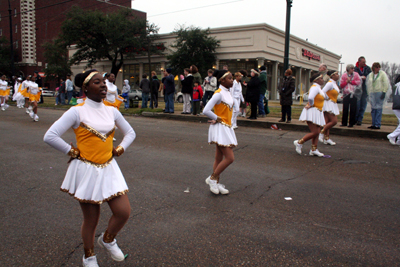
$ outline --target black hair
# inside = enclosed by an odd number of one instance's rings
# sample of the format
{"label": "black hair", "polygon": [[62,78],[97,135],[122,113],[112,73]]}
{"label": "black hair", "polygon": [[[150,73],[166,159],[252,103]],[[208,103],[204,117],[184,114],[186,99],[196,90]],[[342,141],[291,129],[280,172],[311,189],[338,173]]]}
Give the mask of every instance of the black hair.
{"label": "black hair", "polygon": [[321,75],[319,72],[311,76],[310,81],[312,83],[313,83],[315,79],[319,77]]}
{"label": "black hair", "polygon": [[143,74],[142,76],[143,80],[145,78],[147,78],[147,74]]}
{"label": "black hair", "polygon": [[338,71],[335,70],[331,70],[327,72],[327,75],[330,76],[334,73]]}
{"label": "black hair", "polygon": [[248,75],[248,74],[246,70],[240,70],[239,72],[245,77],[249,76]]}
{"label": "black hair", "polygon": [[219,81],[222,76],[229,71],[225,70],[215,70],[213,74],[213,76],[217,78],[217,81]]}
{"label": "black hair", "polygon": [[85,73],[80,73],[75,76],[74,82],[77,87],[82,88],[84,80],[88,77],[90,73],[97,71],[96,69],[92,69],[90,70],[83,72]]}
{"label": "black hair", "polygon": [[400,83],[400,74],[398,75],[397,76],[395,82],[396,85],[399,81]]}

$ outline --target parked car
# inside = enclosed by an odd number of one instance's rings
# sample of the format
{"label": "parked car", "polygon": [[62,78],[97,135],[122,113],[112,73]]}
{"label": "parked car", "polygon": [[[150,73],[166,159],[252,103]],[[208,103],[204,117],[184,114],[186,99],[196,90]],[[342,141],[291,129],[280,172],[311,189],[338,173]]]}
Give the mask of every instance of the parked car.
{"label": "parked car", "polygon": [[42,96],[46,96],[51,97],[55,96],[55,91],[51,90],[47,90],[49,89],[45,87],[42,89]]}
{"label": "parked car", "polygon": [[[178,92],[175,96],[175,102],[183,103],[183,94],[182,92]],[[191,101],[191,96],[190,99]]]}
{"label": "parked car", "polygon": [[142,98],[142,90],[138,89],[131,89],[129,93],[128,94],[129,100],[141,100]]}

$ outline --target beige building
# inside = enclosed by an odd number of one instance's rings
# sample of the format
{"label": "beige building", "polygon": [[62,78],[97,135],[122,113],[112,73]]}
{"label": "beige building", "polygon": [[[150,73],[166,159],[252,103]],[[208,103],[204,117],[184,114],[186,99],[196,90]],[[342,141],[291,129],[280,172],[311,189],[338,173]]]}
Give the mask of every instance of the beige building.
{"label": "beige building", "polygon": [[[229,71],[234,72],[243,69],[248,70],[265,65],[267,69],[268,83],[268,89],[270,92],[270,99],[277,99],[277,89],[284,72],[283,68],[285,37],[285,32],[266,24],[248,25],[217,28],[210,29],[211,35],[221,41],[220,46],[216,51],[217,60],[215,68],[222,68],[223,65],[228,65]],[[289,55],[289,63],[294,75],[296,78],[296,93],[299,93],[301,85],[304,91],[307,91],[310,85],[309,80],[312,71],[318,71],[319,64],[324,63],[328,66],[328,69],[337,70],[341,56],[336,54],[295,36],[291,35]],[[149,66],[147,57],[143,56],[130,60],[125,60],[123,68],[120,69],[121,75],[117,76],[116,84],[118,88],[122,88],[123,79],[128,79],[132,85],[138,84],[143,73],[149,75],[150,71],[155,71],[161,75],[161,71],[168,66],[168,62],[165,56],[151,56],[151,69]],[[164,44],[168,51],[175,40],[176,36],[173,34],[162,34],[160,40]],[[109,71],[112,65],[107,61],[97,63],[94,67],[100,71]],[[82,71],[82,66],[73,66],[71,70],[75,73]],[[75,52],[71,49],[70,53]]]}

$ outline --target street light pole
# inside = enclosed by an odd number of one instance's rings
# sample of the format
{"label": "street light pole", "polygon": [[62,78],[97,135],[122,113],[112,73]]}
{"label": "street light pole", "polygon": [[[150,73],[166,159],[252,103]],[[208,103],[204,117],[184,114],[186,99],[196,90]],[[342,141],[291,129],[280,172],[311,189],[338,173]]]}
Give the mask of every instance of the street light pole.
{"label": "street light pole", "polygon": [[289,67],[289,52],[290,34],[290,27],[291,9],[293,1],[294,0],[286,0],[287,4],[286,23],[285,42],[284,62],[284,70],[286,71]]}
{"label": "street light pole", "polygon": [[14,76],[14,57],[13,40],[13,35],[12,18],[12,12],[10,2],[10,0],[8,0],[9,8],[9,15],[10,33],[10,42],[11,60],[11,77]]}

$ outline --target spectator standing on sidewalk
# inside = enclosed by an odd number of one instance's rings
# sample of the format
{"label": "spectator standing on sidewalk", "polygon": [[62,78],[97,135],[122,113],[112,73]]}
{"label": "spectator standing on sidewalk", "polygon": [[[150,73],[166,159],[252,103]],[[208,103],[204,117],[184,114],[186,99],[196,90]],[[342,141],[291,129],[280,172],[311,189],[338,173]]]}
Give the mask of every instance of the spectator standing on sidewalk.
{"label": "spectator standing on sidewalk", "polygon": [[164,72],[164,77],[162,80],[163,86],[164,84],[165,98],[165,108],[164,113],[174,113],[174,100],[175,86],[174,77],[172,73],[172,69],[171,68],[167,68]]}
{"label": "spectator standing on sidewalk", "polygon": [[215,72],[211,69],[208,70],[208,75],[204,80],[203,85],[204,91],[204,95],[202,101],[203,106],[205,106],[214,93],[217,88],[217,81],[216,77],[213,76],[213,72]]}
{"label": "spectator standing on sidewalk", "polygon": [[251,114],[249,118],[247,118],[253,120],[257,119],[257,105],[259,101],[260,91],[260,85],[259,74],[258,69],[252,69],[251,72],[251,79],[247,84],[247,86],[246,101],[250,103],[251,107]]}
{"label": "spectator standing on sidewalk", "polygon": [[139,86],[142,91],[142,108],[147,108],[147,104],[149,99],[150,87],[150,82],[147,78],[147,76],[148,75],[144,74],[142,75],[142,79]]}
{"label": "spectator standing on sidewalk", "polygon": [[372,66],[372,72],[368,75],[367,80],[367,89],[369,97],[369,101],[371,105],[371,109],[372,125],[368,129],[380,129],[381,123],[382,112],[383,106],[387,91],[389,90],[390,84],[389,80],[386,73],[381,70],[381,66],[379,62],[375,62]]}
{"label": "spectator standing on sidewalk", "polygon": [[357,125],[361,126],[362,124],[363,117],[367,106],[367,99],[368,95],[366,85],[366,77],[371,73],[371,69],[370,67],[366,65],[366,61],[364,57],[360,56],[356,65],[354,71],[358,73],[360,76],[362,80],[362,93],[361,97],[357,102],[357,108],[356,117]]}
{"label": "spectator standing on sidewalk", "polygon": [[327,75],[328,69],[326,64],[325,63],[321,63],[319,67],[319,73],[323,76],[323,80],[324,82],[321,88],[323,88],[330,79],[329,75]]}
{"label": "spectator standing on sidewalk", "polygon": [[[291,69],[287,69],[284,76],[282,85],[279,91],[282,116],[281,120],[278,121],[281,122],[285,122],[290,123],[291,121],[291,105],[293,104],[292,93],[294,92],[295,88],[295,79],[292,75],[292,71]],[[287,119],[286,121],[286,117],[287,115]]]}
{"label": "spectator standing on sidewalk", "polygon": [[125,100],[124,107],[125,110],[128,110],[129,106],[129,97],[130,87],[129,82],[126,78],[124,81],[124,84],[122,90],[122,96]]}
{"label": "spectator standing on sidewalk", "polygon": [[[341,126],[343,127],[347,126],[352,128],[356,122],[357,99],[355,95],[355,88],[361,85],[361,79],[358,73],[354,71],[354,65],[349,63],[346,67],[346,72],[342,76],[340,82],[340,86],[343,91],[343,105],[342,122]],[[350,119],[349,116],[349,108],[350,110]],[[349,122],[348,120],[349,117]]]}
{"label": "spectator standing on sidewalk", "polygon": [[[399,123],[398,127],[394,130],[391,134],[387,135],[387,137],[392,145],[400,145],[400,75],[398,75],[395,81],[395,86],[393,90],[393,104],[392,108],[394,113],[398,119]],[[396,140],[397,137],[397,142]]]}
{"label": "spectator standing on sidewalk", "polygon": [[194,81],[193,94],[193,115],[199,115],[200,113],[200,102],[203,96],[203,91],[201,85],[196,81],[195,83]]}
{"label": "spectator standing on sidewalk", "polygon": [[[260,86],[260,91],[258,103],[258,114],[260,117],[264,117],[266,116],[265,111],[266,107],[264,105],[264,100],[267,89],[267,77],[266,68],[264,65],[260,67],[260,71],[259,78],[260,83],[259,88]],[[266,101],[266,105],[268,106],[268,98]]]}
{"label": "spectator standing on sidewalk", "polygon": [[60,78],[59,94],[59,98],[60,102],[58,102],[62,105],[65,105],[65,103],[66,95],[65,97],[66,89],[65,91],[66,87],[65,82],[63,78]]}
{"label": "spectator standing on sidewalk", "polygon": [[151,96],[150,103],[150,107],[151,109],[156,108],[158,108],[158,93],[160,86],[160,81],[159,81],[155,71],[153,71],[151,72],[152,78],[150,86]]}
{"label": "spectator standing on sidewalk", "polygon": [[191,98],[193,94],[193,82],[194,78],[190,72],[190,68],[185,68],[184,71],[184,75],[181,75],[181,79],[182,89],[181,91],[183,95],[183,112],[180,114],[190,114],[191,112]]}
{"label": "spectator standing on sidewalk", "polygon": [[67,78],[65,84],[67,96],[67,104],[69,105],[73,95],[73,90],[74,90],[72,81],[71,80],[71,75],[69,74],[65,77]]}

